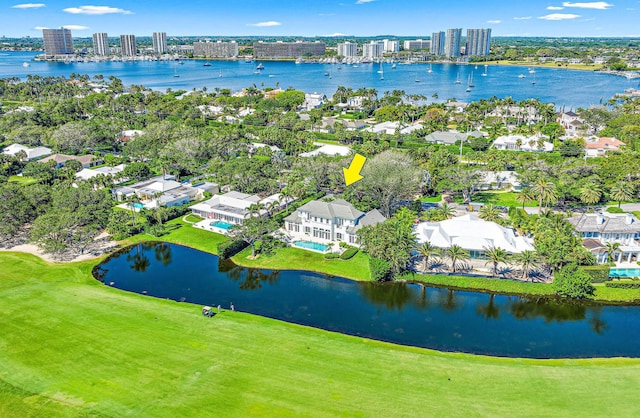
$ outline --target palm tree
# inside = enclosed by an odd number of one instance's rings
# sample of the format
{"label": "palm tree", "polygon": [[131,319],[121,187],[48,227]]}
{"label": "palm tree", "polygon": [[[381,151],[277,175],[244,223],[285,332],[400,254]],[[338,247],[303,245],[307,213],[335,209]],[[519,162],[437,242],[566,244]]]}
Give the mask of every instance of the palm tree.
{"label": "palm tree", "polygon": [[599,202],[602,195],[601,189],[599,184],[594,183],[589,183],[580,189],[580,200],[584,203],[588,205],[592,205]]}
{"label": "palm tree", "polygon": [[479,217],[485,221],[492,222],[500,224],[503,220],[502,215],[501,217],[501,212],[495,205],[491,204],[487,204],[480,209]]}
{"label": "palm tree", "polygon": [[621,208],[621,201],[630,201],[633,197],[633,188],[631,184],[627,182],[623,181],[619,181],[613,185],[610,192],[611,199],[618,201],[618,207]]}
{"label": "palm tree", "polygon": [[433,257],[437,257],[441,254],[441,250],[433,245],[427,240],[423,245],[418,248],[418,253],[422,256],[423,260],[423,271],[427,271],[429,258]]}
{"label": "palm tree", "polygon": [[532,270],[536,268],[539,264],[539,258],[538,254],[534,251],[530,250],[526,250],[521,253],[514,255],[513,260],[520,264],[522,271],[522,279],[526,279],[529,275]]}
{"label": "palm tree", "polygon": [[531,190],[538,198],[539,202],[539,206],[538,210],[541,211],[543,202],[549,203],[553,203],[557,202],[558,198],[558,194],[555,183],[542,179],[538,179],[531,189]]}
{"label": "palm tree", "polygon": [[455,213],[455,209],[451,207],[450,207],[448,203],[444,202],[445,203],[442,203],[439,209],[440,213],[444,219],[449,219],[453,217]]}
{"label": "palm tree", "polygon": [[262,203],[254,203],[249,206],[248,209],[250,216],[260,216],[260,211],[264,209],[265,209],[265,205]]}
{"label": "palm tree", "polygon": [[485,248],[485,254],[487,258],[487,263],[486,261],[485,266],[490,263],[494,264],[493,265],[493,275],[497,277],[498,264],[502,263],[506,264],[510,258],[510,254],[505,250],[499,247],[493,247],[489,248]]}
{"label": "palm tree", "polygon": [[619,251],[620,247],[620,243],[618,242],[606,242],[607,254],[607,259],[608,263],[612,263],[616,251]]}
{"label": "palm tree", "polygon": [[469,252],[465,250],[457,244],[453,244],[450,248],[446,250],[446,257],[451,260],[451,264],[452,272],[455,273],[458,262],[468,260],[470,257]]}
{"label": "palm tree", "polygon": [[535,200],[535,196],[532,191],[530,187],[526,187],[521,190],[521,192],[514,198],[520,203],[522,203],[522,209],[524,210],[526,202],[533,201]]}

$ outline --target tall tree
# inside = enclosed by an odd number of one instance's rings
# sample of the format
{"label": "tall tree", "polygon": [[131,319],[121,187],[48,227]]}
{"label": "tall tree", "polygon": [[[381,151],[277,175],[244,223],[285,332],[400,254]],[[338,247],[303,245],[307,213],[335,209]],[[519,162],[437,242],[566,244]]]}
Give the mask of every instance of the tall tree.
{"label": "tall tree", "polygon": [[485,254],[487,258],[485,265],[491,263],[493,266],[493,275],[497,277],[498,267],[500,263],[506,264],[510,259],[510,254],[505,250],[499,247],[492,247],[488,248],[485,248]]}
{"label": "tall tree", "polygon": [[618,206],[620,209],[622,201],[630,201],[633,197],[633,187],[630,183],[623,181],[618,181],[611,187],[610,194],[612,199],[618,201]]}
{"label": "tall tree", "polygon": [[451,268],[453,273],[455,273],[459,263],[468,260],[470,257],[469,252],[458,245],[454,244],[444,252],[446,256],[451,262]]}

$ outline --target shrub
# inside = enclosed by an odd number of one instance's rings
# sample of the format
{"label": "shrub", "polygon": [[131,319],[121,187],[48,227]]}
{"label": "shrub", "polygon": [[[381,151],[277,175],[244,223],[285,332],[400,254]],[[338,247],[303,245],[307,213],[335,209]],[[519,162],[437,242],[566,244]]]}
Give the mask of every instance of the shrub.
{"label": "shrub", "polygon": [[592,284],[592,276],[579,268],[576,264],[572,263],[562,268],[555,274],[552,286],[555,292],[560,296],[578,299],[588,298],[588,297],[594,295],[595,289]]}
{"label": "shrub", "polygon": [[624,213],[624,210],[620,208],[613,206],[611,207],[609,207],[605,210],[609,213],[615,214],[619,214]]}
{"label": "shrub", "polygon": [[390,280],[391,267],[388,261],[377,258],[371,257],[369,263],[371,274],[372,279],[376,281],[385,281]]}
{"label": "shrub", "polygon": [[341,256],[337,253],[325,253],[324,256],[325,259],[329,260],[333,259],[337,259]]}
{"label": "shrub", "polygon": [[640,289],[640,283],[638,282],[623,282],[611,281],[606,283],[605,282],[605,286],[609,288],[630,289]]}
{"label": "shrub", "polygon": [[355,256],[358,253],[359,249],[355,247],[348,247],[340,256],[340,258],[344,260],[348,260]]}
{"label": "shrub", "polygon": [[609,265],[599,265],[597,266],[581,266],[579,269],[590,275],[592,279],[590,283],[602,283],[606,282],[610,280],[609,275]]}
{"label": "shrub", "polygon": [[217,247],[218,254],[220,258],[224,259],[232,257],[237,254],[248,246],[248,243],[242,240],[237,239],[235,240],[230,240],[219,243]]}

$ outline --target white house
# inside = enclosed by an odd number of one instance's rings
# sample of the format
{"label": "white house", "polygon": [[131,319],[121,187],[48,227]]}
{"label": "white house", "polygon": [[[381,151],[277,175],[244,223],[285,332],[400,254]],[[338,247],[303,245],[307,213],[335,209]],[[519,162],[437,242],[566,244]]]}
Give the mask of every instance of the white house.
{"label": "white house", "polygon": [[554,150],[554,146],[551,142],[544,141],[543,137],[533,136],[528,137],[521,135],[507,135],[496,138],[493,144],[493,148],[500,150],[507,150],[529,152],[551,152]]}
{"label": "white house", "polygon": [[606,243],[616,243],[620,244],[619,250],[615,253],[613,258],[618,262],[625,262],[640,261],[640,245],[637,240],[640,238],[640,223],[636,217],[631,213],[623,214],[612,214],[606,213],[588,214],[583,214],[566,219],[573,225],[577,232],[584,240],[584,244],[596,257],[598,263],[605,263],[608,258],[606,247]]}
{"label": "white house", "polygon": [[474,215],[468,214],[439,222],[421,222],[415,228],[416,239],[419,244],[429,242],[436,247],[446,249],[456,244],[470,252],[470,259],[486,259],[485,250],[492,248],[500,248],[512,254],[520,253],[526,250],[534,250],[533,240],[527,237],[517,236],[513,229],[507,228],[493,222],[485,221]]}
{"label": "white house", "polygon": [[51,155],[52,150],[49,148],[40,146],[38,147],[32,148],[19,144],[12,144],[3,149],[3,154],[11,156],[15,156],[17,154],[22,151],[26,154],[26,160],[30,160]]}
{"label": "white house", "polygon": [[386,219],[379,211],[375,210],[365,213],[358,210],[350,203],[340,198],[329,202],[315,200],[307,203],[299,208],[292,214],[285,218],[285,232],[292,244],[304,248],[308,248],[299,243],[314,243],[325,244],[343,242],[357,246],[357,231],[364,226],[382,222]]}
{"label": "white house", "polygon": [[336,145],[332,145],[317,143],[313,144],[321,147],[316,150],[299,154],[300,157],[315,157],[319,155],[338,156],[347,156],[351,154],[351,150],[349,147]]}
{"label": "white house", "polygon": [[319,108],[323,105],[326,100],[326,95],[319,93],[305,93],[305,100],[302,106],[304,109],[309,110]]}
{"label": "white house", "polygon": [[522,185],[514,171],[487,171],[481,173],[480,183],[478,187],[481,190],[494,190],[509,189],[518,191],[522,189]]}
{"label": "white house", "polygon": [[185,204],[193,200],[203,198],[205,192],[214,193],[218,192],[218,185],[213,183],[204,182],[196,184],[184,183],[177,182],[173,176],[159,176],[127,186],[118,187],[111,192],[118,201],[122,201],[134,196],[136,196],[142,201],[138,203],[141,207],[153,208],[160,206],[170,207]]}
{"label": "white house", "polygon": [[84,168],[76,174],[76,178],[82,180],[88,180],[97,176],[101,175],[105,175],[114,176],[114,175],[124,171],[125,164],[121,164],[113,167],[106,166],[92,169],[88,168]]}

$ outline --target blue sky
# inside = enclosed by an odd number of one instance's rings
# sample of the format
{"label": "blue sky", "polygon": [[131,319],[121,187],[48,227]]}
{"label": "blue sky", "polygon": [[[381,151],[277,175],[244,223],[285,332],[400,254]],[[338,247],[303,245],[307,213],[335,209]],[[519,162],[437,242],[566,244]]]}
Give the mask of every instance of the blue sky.
{"label": "blue sky", "polygon": [[65,26],[71,28],[74,36],[89,36],[94,32],[108,32],[111,37],[126,33],[149,36],[153,31],[165,31],[170,35],[192,35],[225,36],[258,35],[321,36],[339,34],[360,36],[387,35],[410,36],[429,36],[432,32],[454,27],[469,28],[492,27],[494,36],[640,36],[640,0],[581,1],[573,2],[541,0],[518,1],[514,0],[481,1],[447,0],[309,0],[305,2],[290,0],[199,0],[192,1],[144,0],[86,2],[34,0],[34,4],[6,1],[0,2],[0,36],[41,36],[40,28]]}

